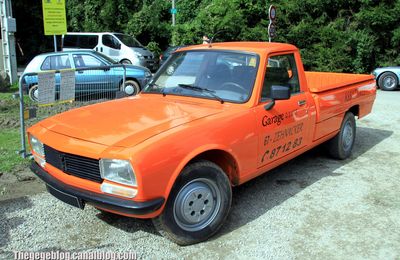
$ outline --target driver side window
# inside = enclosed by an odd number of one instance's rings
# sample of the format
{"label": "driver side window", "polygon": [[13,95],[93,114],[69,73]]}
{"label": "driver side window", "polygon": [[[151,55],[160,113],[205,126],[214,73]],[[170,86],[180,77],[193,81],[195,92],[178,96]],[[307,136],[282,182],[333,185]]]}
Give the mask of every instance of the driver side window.
{"label": "driver side window", "polygon": [[273,85],[280,86],[286,86],[290,88],[290,94],[300,93],[300,86],[299,82],[297,69],[295,61],[294,54],[286,54],[282,55],[272,56],[268,58],[268,64],[265,75],[264,83],[261,96],[261,100],[264,101],[270,98],[271,88]]}

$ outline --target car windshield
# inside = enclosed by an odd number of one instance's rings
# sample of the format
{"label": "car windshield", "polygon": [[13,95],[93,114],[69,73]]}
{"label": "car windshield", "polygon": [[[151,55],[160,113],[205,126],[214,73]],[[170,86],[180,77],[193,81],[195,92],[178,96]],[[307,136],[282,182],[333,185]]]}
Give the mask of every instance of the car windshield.
{"label": "car windshield", "polygon": [[102,53],[99,52],[95,53],[107,62],[107,63],[114,64],[118,64],[118,62],[107,56]]}
{"label": "car windshield", "polygon": [[258,67],[258,55],[238,52],[218,51],[186,51],[174,53],[171,57],[141,93],[161,93],[164,95],[176,95],[189,96],[214,99],[237,103],[243,103],[247,101],[251,95]]}
{"label": "car windshield", "polygon": [[133,37],[129,35],[121,34],[115,34],[116,37],[123,43],[127,46],[130,47],[143,47],[139,41],[138,41]]}

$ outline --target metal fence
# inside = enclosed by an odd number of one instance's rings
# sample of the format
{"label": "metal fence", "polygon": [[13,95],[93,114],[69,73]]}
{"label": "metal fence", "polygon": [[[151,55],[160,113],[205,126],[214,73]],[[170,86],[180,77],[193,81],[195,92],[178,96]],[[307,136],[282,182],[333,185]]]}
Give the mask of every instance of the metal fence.
{"label": "metal fence", "polygon": [[26,128],[41,120],[53,115],[78,107],[122,97],[126,96],[124,90],[126,75],[126,69],[124,65],[114,65],[109,66],[69,69],[43,72],[39,73],[28,73],[24,74],[20,77],[19,84],[20,122],[21,150],[17,151],[24,158],[28,157],[26,138]]}

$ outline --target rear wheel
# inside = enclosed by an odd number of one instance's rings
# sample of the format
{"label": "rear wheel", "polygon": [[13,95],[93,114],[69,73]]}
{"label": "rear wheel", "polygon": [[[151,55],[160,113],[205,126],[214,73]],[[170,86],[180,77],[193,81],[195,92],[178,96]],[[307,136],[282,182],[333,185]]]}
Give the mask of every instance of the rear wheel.
{"label": "rear wheel", "polygon": [[356,124],[354,114],[350,112],[347,112],[344,117],[339,133],[332,139],[328,143],[329,151],[332,157],[343,160],[349,157],[352,151],[354,145],[356,133]]}
{"label": "rear wheel", "polygon": [[125,93],[125,94],[129,96],[133,96],[139,93],[140,91],[140,87],[138,83],[136,81],[132,80],[126,80],[124,85],[121,84],[121,89],[119,90]]}
{"label": "rear wheel", "polygon": [[392,91],[396,89],[398,85],[398,79],[396,75],[394,73],[390,72],[385,72],[379,77],[378,84],[381,89],[387,91]]}
{"label": "rear wheel", "polygon": [[34,86],[30,87],[28,94],[30,99],[35,102],[38,102],[39,98],[39,96],[38,85],[32,85]]}
{"label": "rear wheel", "polygon": [[213,235],[220,229],[226,218],[230,209],[232,198],[232,193],[229,179],[220,167],[208,161],[198,161],[187,166],[183,171],[174,185],[164,210],[161,215],[153,219],[154,224],[159,233],[171,240],[180,245],[188,245],[204,241]]}

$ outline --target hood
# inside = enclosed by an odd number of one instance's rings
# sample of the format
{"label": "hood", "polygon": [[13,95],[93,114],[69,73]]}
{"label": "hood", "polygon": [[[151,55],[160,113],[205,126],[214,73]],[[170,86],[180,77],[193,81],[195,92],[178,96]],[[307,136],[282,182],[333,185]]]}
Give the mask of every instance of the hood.
{"label": "hood", "polygon": [[223,111],[215,107],[207,106],[201,103],[187,102],[169,99],[160,95],[150,95],[143,95],[106,102],[71,110],[46,119],[40,122],[41,126],[49,130],[57,133],[75,138],[109,146],[131,147],[167,130],[190,122],[194,120],[209,116]]}
{"label": "hood", "polygon": [[147,56],[151,58],[154,58],[154,54],[144,47],[132,47],[131,49],[135,52],[139,53],[143,56]]}

